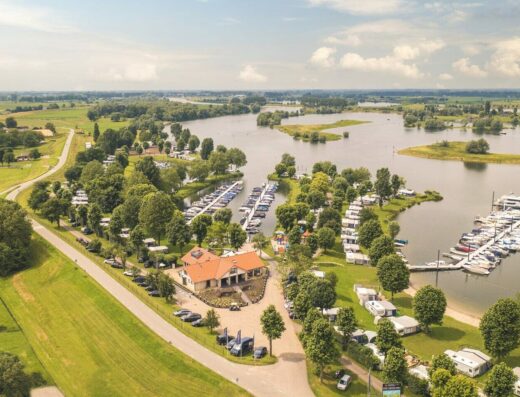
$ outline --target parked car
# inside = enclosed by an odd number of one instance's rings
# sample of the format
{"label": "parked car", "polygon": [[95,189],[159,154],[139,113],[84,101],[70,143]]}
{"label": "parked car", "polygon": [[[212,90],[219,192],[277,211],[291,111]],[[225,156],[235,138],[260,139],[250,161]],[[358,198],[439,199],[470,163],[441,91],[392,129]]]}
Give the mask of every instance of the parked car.
{"label": "parked car", "polygon": [[337,384],[337,389],[338,389],[343,391],[347,389],[350,384],[351,380],[351,377],[348,375],[343,375],[340,379]]}
{"label": "parked car", "polygon": [[113,268],[123,269],[125,267],[122,264],[116,261],[115,261],[109,265]]}
{"label": "parked car", "polygon": [[260,347],[255,348],[253,355],[254,358],[256,359],[260,359],[264,357],[267,353],[267,348],[262,346]]}
{"label": "parked car", "polygon": [[252,351],[254,342],[253,338],[247,337],[243,337],[240,342],[241,343],[234,343],[233,347],[231,348],[230,353],[235,356],[243,356]]}
{"label": "parked car", "polygon": [[136,277],[133,278],[135,279],[131,280],[135,283],[141,283],[145,281],[146,280],[144,276],[138,276]]}
{"label": "parked car", "polygon": [[105,259],[104,262],[105,264],[109,264],[110,265],[114,263],[116,261],[112,258],[107,258],[109,259]]}
{"label": "parked car", "polygon": [[231,350],[233,347],[235,343],[235,338],[229,338],[227,345],[226,343],[226,348],[227,350]]}
{"label": "parked car", "polygon": [[147,287],[149,285],[147,281],[145,280],[141,282],[138,282],[137,284],[138,286],[143,287]]}
{"label": "parked car", "polygon": [[145,268],[149,268],[154,266],[154,262],[152,260],[148,260],[144,262],[144,266]]}
{"label": "parked car", "polygon": [[221,334],[216,336],[216,341],[218,345],[225,345],[230,341],[235,339],[234,336],[232,336],[228,334],[227,336],[223,334]]}
{"label": "parked car", "polygon": [[129,277],[134,275],[133,271],[129,270],[125,270],[123,273],[123,275],[128,276],[129,276]]}
{"label": "parked car", "polygon": [[194,321],[190,324],[194,327],[199,327],[204,326],[204,319],[202,318],[199,319]]}
{"label": "parked car", "polygon": [[172,313],[175,315],[173,316],[180,317],[189,314],[191,314],[191,311],[187,309],[182,308]]}
{"label": "parked car", "polygon": [[161,296],[159,291],[157,290],[152,290],[148,292],[148,295],[152,297],[159,297]]}
{"label": "parked car", "polygon": [[81,231],[83,234],[88,235],[92,234],[93,232],[90,228],[86,227],[82,227],[81,230]]}
{"label": "parked car", "polygon": [[153,285],[147,285],[145,288],[146,291],[152,291],[156,289]]}
{"label": "parked car", "polygon": [[229,309],[231,311],[239,311],[241,310],[239,304],[235,302],[234,302],[230,304]]}
{"label": "parked car", "polygon": [[181,317],[181,320],[184,322],[192,322],[201,319],[202,317],[200,314],[196,313],[191,313],[187,315]]}

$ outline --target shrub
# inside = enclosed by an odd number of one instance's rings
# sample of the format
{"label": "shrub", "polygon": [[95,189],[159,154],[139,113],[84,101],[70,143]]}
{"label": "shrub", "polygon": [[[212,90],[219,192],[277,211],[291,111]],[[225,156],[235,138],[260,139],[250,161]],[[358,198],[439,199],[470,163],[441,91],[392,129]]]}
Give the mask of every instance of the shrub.
{"label": "shrub", "polygon": [[348,344],[347,350],[347,354],[356,361],[366,368],[370,368],[375,369],[379,365],[379,361],[377,357],[373,354],[372,350],[365,346],[359,344],[354,342]]}
{"label": "shrub", "polygon": [[348,131],[344,131],[343,134],[343,138],[349,138],[349,132]]}

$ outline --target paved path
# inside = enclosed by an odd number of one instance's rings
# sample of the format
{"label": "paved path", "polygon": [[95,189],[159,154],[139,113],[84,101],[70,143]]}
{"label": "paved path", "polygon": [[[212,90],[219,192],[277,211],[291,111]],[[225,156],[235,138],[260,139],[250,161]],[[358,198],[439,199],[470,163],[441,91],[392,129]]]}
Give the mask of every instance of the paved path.
{"label": "paved path", "polygon": [[[291,352],[280,354],[277,364],[266,366],[251,366],[233,363],[207,349],[182,333],[159,315],[132,293],[115,280],[93,261],[36,221],[31,219],[34,231],[73,261],[100,285],[104,288],[132,313],[154,332],[166,341],[184,353],[208,368],[244,388],[255,396],[278,397],[294,396],[305,397],[314,396],[307,382],[305,358],[300,344],[296,336],[295,323],[289,320],[286,310],[280,310],[287,326],[286,334],[291,334],[289,348]],[[22,183],[8,194],[7,199],[14,200],[19,193],[36,182],[50,176],[62,167],[66,162],[74,131],[71,129],[62,153],[56,166],[44,174],[30,181]],[[278,308],[283,307],[283,299],[279,291],[275,295],[278,299],[277,304]]]}
{"label": "paved path", "polygon": [[[340,360],[341,364],[347,369],[354,374],[361,380],[368,385],[368,376],[369,378],[368,372],[365,368],[356,363],[356,362],[345,356],[342,356]],[[380,392],[382,391],[382,387],[383,383],[377,378],[373,375],[371,375],[371,387]]]}
{"label": "paved path", "polygon": [[69,134],[65,143],[64,147],[56,165],[43,174],[31,180],[25,182],[21,184],[14,188],[11,188],[5,191],[0,193],[2,195],[8,192],[10,193],[5,197],[10,200],[14,200],[19,193],[35,183],[39,181],[48,177],[56,172],[65,165],[68,155],[74,134],[74,130],[70,128]]}

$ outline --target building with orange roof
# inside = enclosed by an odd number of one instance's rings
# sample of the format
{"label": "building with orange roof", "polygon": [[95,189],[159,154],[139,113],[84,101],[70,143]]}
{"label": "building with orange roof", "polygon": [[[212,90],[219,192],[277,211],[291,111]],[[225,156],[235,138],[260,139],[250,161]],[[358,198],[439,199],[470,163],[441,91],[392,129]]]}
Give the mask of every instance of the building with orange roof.
{"label": "building with orange roof", "polygon": [[211,252],[200,247],[195,247],[181,259],[183,266],[175,272],[175,276],[180,283],[196,293],[207,288],[216,288],[228,287],[247,280],[252,277],[260,276],[266,272],[265,265],[254,251],[246,252],[233,253],[222,256],[218,256]]}

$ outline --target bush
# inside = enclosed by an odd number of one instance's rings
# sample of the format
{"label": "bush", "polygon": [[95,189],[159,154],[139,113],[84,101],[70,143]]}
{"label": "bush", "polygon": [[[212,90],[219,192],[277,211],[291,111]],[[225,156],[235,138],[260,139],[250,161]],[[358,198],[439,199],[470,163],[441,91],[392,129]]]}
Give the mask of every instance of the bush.
{"label": "bush", "polygon": [[448,148],[450,145],[449,141],[445,140],[441,141],[438,145],[439,147]]}
{"label": "bush", "polygon": [[366,368],[376,369],[380,362],[377,357],[373,354],[372,350],[367,347],[351,341],[348,345],[347,350],[347,354],[353,359]]}
{"label": "bush", "polygon": [[343,134],[343,138],[349,138],[349,132],[348,131],[344,131]]}
{"label": "bush", "polygon": [[489,145],[487,141],[482,138],[478,140],[473,140],[469,142],[466,146],[465,150],[467,153],[474,154],[487,154],[489,150]]}
{"label": "bush", "polygon": [[417,395],[426,397],[430,397],[429,386],[428,380],[422,379],[414,375],[409,374],[408,377],[407,383],[409,390],[413,393]]}
{"label": "bush", "polygon": [[97,253],[99,253],[101,250],[102,246],[101,241],[97,239],[92,239],[87,246],[87,249],[92,252]]}

